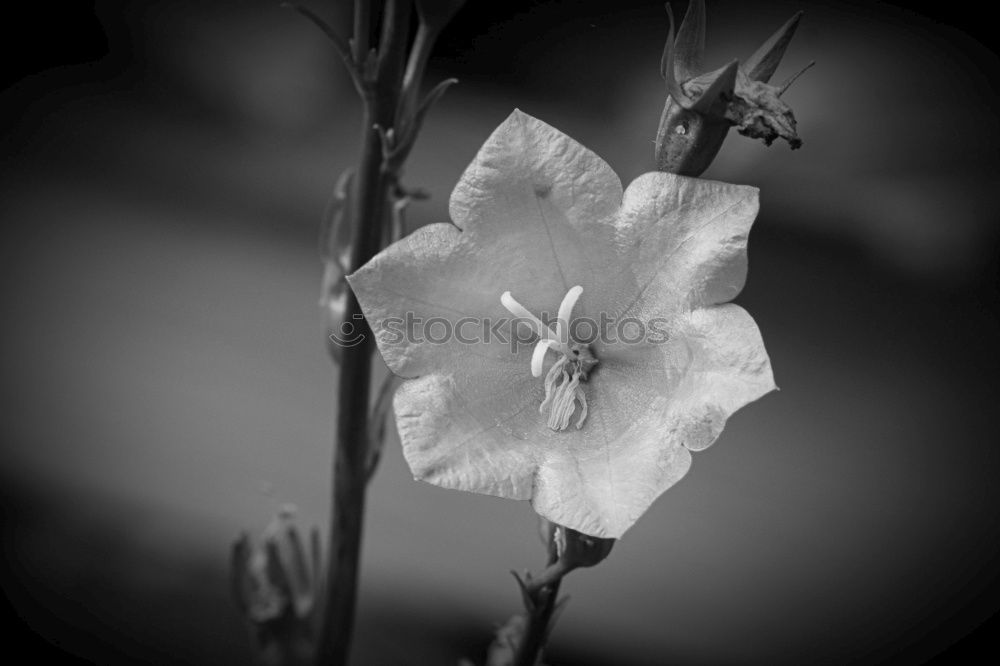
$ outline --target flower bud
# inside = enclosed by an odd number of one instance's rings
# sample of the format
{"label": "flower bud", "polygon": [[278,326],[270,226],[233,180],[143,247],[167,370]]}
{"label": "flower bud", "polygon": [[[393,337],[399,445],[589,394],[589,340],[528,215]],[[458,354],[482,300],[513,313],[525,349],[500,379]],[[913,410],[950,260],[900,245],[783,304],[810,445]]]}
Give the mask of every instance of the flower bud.
{"label": "flower bud", "polygon": [[516,614],[509,618],[507,622],[497,628],[495,636],[488,649],[486,662],[486,666],[514,666],[518,646],[522,643],[529,620],[522,614]]}
{"label": "flower bud", "polygon": [[264,531],[262,541],[255,543],[245,533],[234,543],[231,561],[232,588],[235,601],[248,622],[260,657],[265,663],[284,664],[308,663],[314,650],[313,636],[321,585],[319,573],[321,569],[318,531],[313,529],[311,535],[311,556],[307,556],[294,520],[294,507],[285,505]]}
{"label": "flower bud", "polygon": [[707,168],[720,150],[730,127],[735,127],[741,135],[762,140],[767,146],[779,138],[786,140],[793,149],[801,146],[792,109],[780,97],[799,74],[778,87],[768,83],[781,60],[801,17],[801,11],[791,19],[741,65],[737,60],[713,72],[698,73],[704,58],[705,26],[704,0],[691,0],[675,41],[672,12],[667,5],[670,27],[660,69],[668,93],[655,140],[656,167],[661,171],[697,177]]}
{"label": "flower bud", "polygon": [[590,536],[569,528],[558,526],[554,533],[554,539],[558,561],[567,572],[577,568],[592,567],[608,557],[616,540]]}

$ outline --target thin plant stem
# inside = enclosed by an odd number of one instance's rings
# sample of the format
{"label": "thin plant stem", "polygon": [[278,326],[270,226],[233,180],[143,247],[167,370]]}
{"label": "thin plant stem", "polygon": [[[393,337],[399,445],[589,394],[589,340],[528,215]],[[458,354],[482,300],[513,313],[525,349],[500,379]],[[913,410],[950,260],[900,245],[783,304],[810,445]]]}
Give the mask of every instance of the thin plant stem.
{"label": "thin plant stem", "polygon": [[[340,666],[348,663],[354,623],[367,482],[369,478],[368,455],[370,434],[369,407],[371,388],[371,364],[374,341],[355,295],[349,292],[344,322],[361,323],[363,338],[359,344],[343,349],[337,392],[337,412],[333,456],[332,500],[324,615],[316,658],[316,666]],[[362,266],[381,249],[388,223],[389,201],[397,175],[387,169],[379,127],[392,127],[395,120],[407,47],[410,5],[408,1],[388,0],[385,7],[376,78],[363,93],[362,147],[357,174],[351,223],[355,225],[350,267]],[[355,52],[367,47],[370,15],[361,0],[356,4],[355,25]]]}
{"label": "thin plant stem", "polygon": [[549,567],[536,579],[527,581],[523,588],[526,606],[526,622],[525,630],[514,656],[513,666],[537,666],[551,630],[558,604],[558,597],[562,576],[569,572],[559,567],[554,546],[550,546]]}
{"label": "thin plant stem", "polygon": [[515,655],[514,666],[537,666],[551,630],[551,624],[557,608],[557,600],[561,581],[559,580],[540,588],[536,597],[536,607],[527,617],[528,622],[521,642]]}
{"label": "thin plant stem", "polygon": [[427,64],[435,41],[438,35],[439,29],[430,27],[422,21],[417,29],[411,54],[403,79],[404,103],[407,107],[408,112],[417,107],[422,76]]}
{"label": "thin plant stem", "polygon": [[[331,519],[329,538],[329,555],[324,617],[317,655],[317,665],[336,666],[347,664],[354,621],[367,479],[367,456],[369,400],[373,343],[371,332],[364,326],[364,338],[358,345],[343,348],[337,394],[337,423],[334,442]],[[358,194],[355,220],[365,220],[368,224],[361,224],[354,249],[352,265],[361,265],[377,251],[383,223],[387,190],[381,170],[381,144],[378,134],[371,127],[370,112],[366,110],[365,123],[369,128],[362,152],[361,165],[356,185]],[[345,321],[362,322],[360,305],[353,293],[348,293]]]}
{"label": "thin plant stem", "polygon": [[365,61],[369,47],[371,24],[371,10],[372,0],[355,0],[354,4],[353,21],[353,52],[356,62],[361,63]]}

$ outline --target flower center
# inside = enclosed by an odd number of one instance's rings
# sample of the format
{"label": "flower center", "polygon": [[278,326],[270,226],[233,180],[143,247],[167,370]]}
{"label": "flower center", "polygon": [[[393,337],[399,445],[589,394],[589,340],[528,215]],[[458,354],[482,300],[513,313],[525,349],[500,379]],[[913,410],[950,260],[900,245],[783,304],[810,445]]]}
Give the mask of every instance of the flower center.
{"label": "flower center", "polygon": [[539,338],[531,357],[531,371],[533,376],[541,377],[546,353],[550,350],[558,353],[559,357],[549,370],[544,380],[545,397],[539,408],[540,413],[548,415],[548,426],[554,431],[566,430],[579,402],[579,415],[575,424],[577,428],[581,428],[588,412],[586,395],[579,383],[587,381],[589,372],[598,362],[587,345],[573,341],[570,337],[570,320],[573,308],[583,291],[581,286],[574,286],[565,295],[559,307],[555,328],[548,326],[513,298],[508,290],[501,297],[501,302],[505,308],[533,330]]}

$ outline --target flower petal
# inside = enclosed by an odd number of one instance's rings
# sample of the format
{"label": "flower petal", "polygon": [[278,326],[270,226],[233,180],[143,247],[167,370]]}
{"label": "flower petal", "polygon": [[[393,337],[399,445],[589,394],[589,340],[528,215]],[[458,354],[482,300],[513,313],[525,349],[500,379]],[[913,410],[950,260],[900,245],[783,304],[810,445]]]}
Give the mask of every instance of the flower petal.
{"label": "flower petal", "polygon": [[387,248],[347,278],[365,313],[384,359],[391,370],[400,376],[413,377],[432,372],[488,364],[515,365],[526,374],[530,364],[531,346],[520,345],[513,349],[509,340],[510,324],[489,331],[495,323],[510,317],[500,304],[501,286],[511,263],[488,247],[474,242],[468,234],[446,224],[434,224],[423,227]]}
{"label": "flower petal", "polygon": [[398,428],[405,457],[415,478],[443,487],[523,500],[531,498],[534,475],[544,450],[529,433],[537,432],[538,406],[542,399],[537,380],[520,367],[516,373],[477,377],[437,374],[427,375],[404,383],[397,392],[394,401]]}
{"label": "flower petal", "polygon": [[576,226],[590,226],[609,219],[616,213],[622,198],[622,185],[617,175],[603,159],[558,129],[516,109],[489,137],[462,176],[450,198],[450,212],[453,222],[464,230],[483,223],[505,232],[524,224],[525,220],[508,206],[513,204],[531,216],[535,198],[547,199],[563,211],[568,222]]}
{"label": "flower petal", "polygon": [[739,306],[729,304],[700,309],[683,316],[668,343],[634,348],[599,365],[591,401],[590,435],[570,446],[549,448],[545,461],[540,466],[532,505],[544,518],[593,536],[617,539],[647,510],[654,500],[683,477],[691,465],[690,451],[704,450],[718,438],[730,414],[775,388],[770,363],[759,332],[752,318]]}
{"label": "flower petal", "polygon": [[621,181],[608,164],[597,155],[557,129],[516,109],[489,137],[461,177],[449,200],[452,222],[475,238],[475,243],[489,247],[504,264],[506,285],[500,292],[508,290],[527,309],[537,314],[546,312],[552,320],[563,296],[574,285],[591,282],[595,264],[593,234],[606,237],[623,198]]}
{"label": "flower petal", "polygon": [[684,447],[661,447],[656,440],[646,440],[651,445],[618,447],[616,454],[605,459],[595,458],[577,459],[567,454],[556,456],[540,469],[532,504],[535,511],[548,520],[592,536],[603,538],[620,538],[638,519],[659,495],[682,478],[690,467],[691,453]]}
{"label": "flower petal", "polygon": [[722,303],[733,299],[743,287],[747,271],[746,250],[747,236],[758,210],[758,188],[692,178],[657,172],[642,175],[628,186],[618,222],[620,233],[628,239],[621,262],[634,273],[636,291],[619,312],[620,316],[660,316],[698,306]]}
{"label": "flower petal", "polygon": [[[462,177],[451,197],[450,210],[455,225],[429,225],[387,248],[348,278],[369,320],[388,366],[398,374],[410,377],[474,361],[479,356],[521,363],[500,340],[493,339],[483,348],[467,344],[427,344],[385,329],[386,320],[398,320],[408,313],[424,322],[438,319],[436,337],[442,338],[446,326],[455,329],[463,318],[492,317],[494,321],[510,316],[499,299],[507,291],[530,311],[552,322],[563,296],[573,285],[600,283],[600,273],[607,264],[597,253],[602,246],[610,257],[615,255],[609,240],[622,197],[621,181],[603,160],[566,135],[538,120],[516,110],[488,139]],[[591,296],[585,293],[579,306],[585,309]]]}
{"label": "flower petal", "polygon": [[[517,111],[494,132],[465,173],[450,200],[454,225],[430,225],[389,247],[348,278],[375,331],[380,350],[392,371],[412,378],[398,390],[394,403],[404,454],[416,477],[440,486],[531,501],[539,513],[550,520],[593,536],[618,538],[660,494],[683,477],[690,465],[690,452],[709,446],[734,410],[774,388],[769,363],[754,321],[736,305],[720,305],[740,292],[746,273],[746,237],[757,211],[757,189],[657,173],[641,176],[622,195],[620,182],[604,161],[562,133]],[[389,329],[385,323],[407,317],[434,318],[455,332],[466,317],[509,317],[500,297],[506,292],[534,315],[551,317],[566,293],[575,285],[583,286],[577,317],[662,318],[669,336],[664,344],[605,341],[590,345],[600,361],[583,387],[590,411],[580,430],[552,431],[539,411],[545,387],[530,373],[533,341],[512,348],[508,340],[441,340],[417,339]],[[559,359],[539,355],[550,366]]]}
{"label": "flower petal", "polygon": [[765,349],[759,329],[750,315],[735,303],[695,310],[686,318],[682,335],[691,351],[689,364],[684,373],[684,378],[672,397],[670,413],[683,430],[683,445],[693,451],[703,450],[712,444],[721,432],[729,416],[742,407],[776,389],[769,357]]}
{"label": "flower petal", "polygon": [[583,430],[553,446],[546,447],[546,458],[539,468],[532,504],[538,513],[549,520],[592,536],[617,539],[643,514],[660,494],[683,477],[690,465],[690,452],[670,436],[670,399],[682,381],[685,369],[690,363],[690,352],[679,338],[670,355],[649,345],[604,358],[595,370],[587,387],[590,414]]}

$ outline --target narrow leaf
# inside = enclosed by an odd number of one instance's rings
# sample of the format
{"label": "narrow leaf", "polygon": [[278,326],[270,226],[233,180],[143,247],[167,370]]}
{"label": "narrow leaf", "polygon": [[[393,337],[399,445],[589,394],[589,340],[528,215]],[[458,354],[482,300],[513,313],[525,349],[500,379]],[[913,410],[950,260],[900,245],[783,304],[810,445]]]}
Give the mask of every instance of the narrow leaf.
{"label": "narrow leaf", "polygon": [[401,151],[404,159],[411,149],[431,107],[438,101],[451,86],[458,83],[458,79],[454,78],[449,78],[440,82],[429,91],[420,103],[414,116],[412,124],[407,130],[407,135],[404,141],[402,141]]}
{"label": "narrow leaf", "polygon": [[[319,248],[324,267],[319,304],[323,312],[328,336],[339,333],[345,316],[348,290],[345,277],[351,270],[350,262],[353,228],[351,221],[352,209],[351,186],[354,173],[351,168],[343,172],[337,181],[327,205],[320,228]],[[327,347],[334,361],[339,362],[342,348],[331,339]]]}
{"label": "narrow leaf", "polygon": [[368,445],[366,466],[369,479],[373,475],[381,456],[387,432],[388,424],[391,420],[390,415],[392,411],[392,398],[399,382],[398,378],[390,373],[383,381],[374,405],[370,419],[371,427],[371,433]]}
{"label": "narrow leaf", "polygon": [[514,577],[519,587],[522,596],[522,600],[525,608],[529,613],[533,613],[535,609],[536,604],[528,590],[526,581],[516,572],[512,570],[511,573]]}
{"label": "narrow leaf", "polygon": [[292,9],[306,18],[320,29],[332,43],[339,56],[342,60],[356,86],[361,90],[363,86],[360,70],[352,54],[352,46],[349,41],[344,39],[337,31],[317,14],[307,7],[294,2],[282,2],[280,6]]}
{"label": "narrow leaf", "polygon": [[351,185],[354,174],[354,169],[347,169],[338,178],[325,208],[320,228],[319,250],[321,258],[325,261],[337,261],[344,273],[350,273],[349,261],[352,226],[349,219],[351,212]]}
{"label": "narrow leaf", "polygon": [[568,595],[559,599],[555,604],[547,626],[545,630],[544,639],[547,643],[557,621],[563,612],[570,599]]}
{"label": "narrow leaf", "polygon": [[429,91],[420,104],[416,116],[415,129],[419,129],[425,117],[431,106],[438,101],[451,86],[458,83],[458,78],[450,78],[442,81]]}

